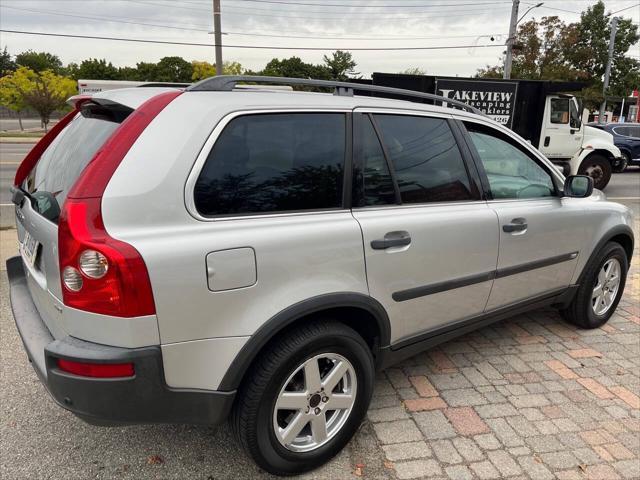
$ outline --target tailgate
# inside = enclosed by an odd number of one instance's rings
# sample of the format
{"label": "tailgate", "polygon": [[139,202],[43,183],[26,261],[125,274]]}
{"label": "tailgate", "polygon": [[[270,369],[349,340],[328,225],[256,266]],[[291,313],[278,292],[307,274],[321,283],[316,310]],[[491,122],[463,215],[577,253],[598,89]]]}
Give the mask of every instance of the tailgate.
{"label": "tailgate", "polygon": [[89,101],[49,145],[25,180],[20,186],[27,196],[16,209],[16,220],[20,250],[31,295],[40,315],[54,337],[59,338],[66,335],[62,316],[63,309],[58,252],[58,216],[69,191],[91,159],[132,110],[120,104],[110,103],[104,106]]}

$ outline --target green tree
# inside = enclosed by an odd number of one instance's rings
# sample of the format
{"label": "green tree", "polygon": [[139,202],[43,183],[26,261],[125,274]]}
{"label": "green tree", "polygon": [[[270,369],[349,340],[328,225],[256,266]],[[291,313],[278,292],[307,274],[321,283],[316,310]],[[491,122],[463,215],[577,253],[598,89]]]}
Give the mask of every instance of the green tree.
{"label": "green tree", "polygon": [[160,60],[156,66],[155,81],[162,82],[192,82],[193,67],[192,64],[180,57],[173,56],[171,57],[165,57]]}
{"label": "green tree", "polygon": [[[198,81],[216,75],[216,69],[214,65],[205,61],[192,61],[193,71],[191,80]],[[223,64],[223,75],[240,75],[246,71],[239,62],[235,61],[225,61]]]}
{"label": "green tree", "polygon": [[344,81],[351,77],[359,75],[354,69],[357,64],[353,59],[352,54],[349,52],[338,50],[333,53],[331,57],[325,56],[323,57],[324,63],[329,71],[332,79]]}
{"label": "green tree", "polygon": [[66,107],[66,100],[77,92],[76,83],[73,79],[59,75],[50,70],[45,70],[41,72],[36,72],[26,67],[19,67],[15,72],[0,79],[0,90],[4,104],[5,97],[10,101],[7,105],[13,105],[17,108],[32,107],[40,116],[42,125],[46,131],[51,114],[55,111]]}
{"label": "green tree", "polygon": [[136,65],[137,74],[135,80],[144,81],[158,81],[157,76],[157,64],[149,62],[138,62]]}
{"label": "green tree", "polygon": [[74,79],[88,79],[111,80],[118,80],[121,78],[119,69],[105,59],[90,58],[82,61],[79,66],[70,73]]}
{"label": "green tree", "polygon": [[45,70],[50,70],[57,74],[62,70],[62,63],[59,57],[53,54],[46,52],[36,52],[32,50],[29,50],[16,55],[15,63],[20,66],[26,67],[37,73],[41,72]]}
{"label": "green tree", "polygon": [[275,76],[299,78],[331,79],[331,72],[328,67],[321,65],[316,65],[304,62],[296,56],[281,60],[276,58],[272,59],[265,67],[260,74],[268,76]]}
{"label": "green tree", "polygon": [[[581,93],[585,106],[593,108],[601,103],[603,80],[607,61],[610,32],[611,14],[605,12],[603,1],[599,1],[582,12],[579,22],[566,25],[557,16],[543,17],[539,22],[534,19],[524,23],[518,29],[515,44],[512,74],[512,78],[576,81],[586,82],[587,86]],[[609,95],[618,96],[625,96],[640,84],[640,61],[626,55],[630,47],[639,41],[638,28],[630,19],[621,19],[618,24],[610,82]],[[477,77],[502,78],[503,69],[502,62],[498,65],[491,66],[478,70]]]}
{"label": "green tree", "polygon": [[[584,72],[592,91],[602,91],[603,78],[607,64],[611,17],[611,13],[605,13],[605,7],[603,1],[599,1],[581,14],[580,22],[570,26],[571,30],[564,53],[568,61],[577,69]],[[640,38],[638,34],[638,26],[633,24],[632,20],[627,18],[619,20],[615,40],[615,46],[611,72],[611,77],[608,95],[625,96],[640,85],[640,61],[627,56],[630,47],[636,44]],[[602,98],[600,94],[600,99],[595,101],[597,105]]]}
{"label": "green tree", "polygon": [[16,69],[16,63],[12,60],[11,56],[7,50],[7,47],[5,46],[3,51],[0,54],[0,77],[2,77]]}
{"label": "green tree", "polygon": [[118,79],[123,80],[130,81],[134,81],[138,80],[139,74],[137,67],[130,67],[118,67]]}
{"label": "green tree", "polygon": [[25,98],[25,92],[31,90],[34,73],[25,67],[19,67],[17,71],[9,72],[0,78],[0,104],[17,113],[20,129],[23,130],[21,114],[28,107]]}

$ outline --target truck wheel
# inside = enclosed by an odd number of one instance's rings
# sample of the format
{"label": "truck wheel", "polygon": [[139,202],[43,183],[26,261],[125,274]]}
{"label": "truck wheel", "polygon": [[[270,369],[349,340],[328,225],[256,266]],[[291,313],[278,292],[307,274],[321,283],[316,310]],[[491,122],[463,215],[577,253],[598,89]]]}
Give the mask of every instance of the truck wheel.
{"label": "truck wheel", "polygon": [[631,161],[630,156],[628,153],[622,152],[622,157],[616,161],[613,166],[613,169],[612,169],[614,173],[620,173],[624,171],[630,162]]}
{"label": "truck wheel", "polygon": [[609,182],[612,174],[612,168],[611,164],[607,158],[599,154],[595,154],[590,155],[584,159],[579,169],[579,174],[590,176],[594,182],[594,188],[601,190],[604,189]]}
{"label": "truck wheel", "polygon": [[585,329],[591,329],[599,327],[606,323],[614,312],[622,295],[625,286],[628,264],[626,252],[618,243],[608,242],[597,255],[586,267],[581,284],[574,298],[568,308],[561,311],[562,316],[570,323]]}
{"label": "truck wheel", "polygon": [[372,395],[374,379],[374,361],[369,347],[354,330],[340,323],[327,319],[305,324],[285,334],[260,355],[237,395],[237,401],[231,420],[234,433],[245,450],[261,468],[275,475],[291,475],[311,470],[321,465],[340,452],[357,430],[367,410]]}

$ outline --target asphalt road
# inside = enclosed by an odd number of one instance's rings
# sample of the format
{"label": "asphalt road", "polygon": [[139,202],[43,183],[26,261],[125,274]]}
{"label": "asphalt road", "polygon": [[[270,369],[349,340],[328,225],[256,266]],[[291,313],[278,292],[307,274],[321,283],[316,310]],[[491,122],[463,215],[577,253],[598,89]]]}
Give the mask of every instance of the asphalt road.
{"label": "asphalt road", "polygon": [[[239,448],[226,425],[215,428],[187,426],[140,426],[117,428],[100,428],[87,425],[53,403],[28,363],[11,315],[6,274],[0,272],[0,408],[0,477],[7,479],[61,478],[68,479],[102,478],[181,478],[213,479],[226,478],[266,478],[265,474],[257,469]],[[325,467],[310,474],[307,478],[352,478],[356,465],[366,465],[367,478],[388,478],[393,476],[382,462],[384,455],[369,422],[365,422],[360,432],[343,452]],[[2,224],[13,224],[8,190],[19,161],[32,145],[0,144],[0,202],[2,206]],[[616,174],[606,191],[609,197],[634,208],[637,219],[640,211],[640,169],[635,168],[623,174]],[[4,271],[4,259],[15,252],[15,229],[3,229],[0,233],[3,258],[0,269]]]}

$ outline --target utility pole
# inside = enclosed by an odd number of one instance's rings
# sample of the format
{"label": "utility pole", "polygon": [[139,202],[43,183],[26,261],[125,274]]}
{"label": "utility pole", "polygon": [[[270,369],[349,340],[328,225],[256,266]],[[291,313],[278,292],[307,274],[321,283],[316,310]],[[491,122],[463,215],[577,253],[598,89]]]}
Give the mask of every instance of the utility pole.
{"label": "utility pole", "polygon": [[603,101],[601,104],[599,112],[598,121],[599,124],[605,124],[604,119],[606,104],[606,95],[608,88],[610,79],[611,67],[612,64],[615,46],[615,40],[619,18],[618,17],[614,17],[611,22],[611,28],[608,53],[608,58],[605,73],[603,88]]}
{"label": "utility pole", "polygon": [[213,11],[215,52],[216,75],[223,75],[222,47],[221,17],[220,4],[220,0],[213,0]]}
{"label": "utility pole", "polygon": [[503,79],[510,79],[513,59],[513,44],[515,40],[518,18],[519,0],[513,0],[512,7],[509,31],[509,35],[507,41],[507,48],[505,60],[504,64],[504,68]]}

